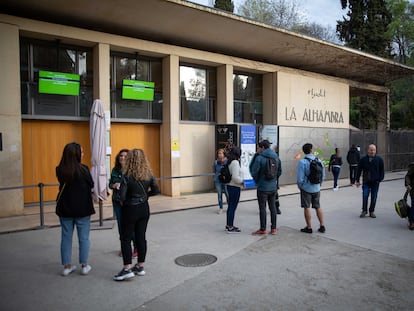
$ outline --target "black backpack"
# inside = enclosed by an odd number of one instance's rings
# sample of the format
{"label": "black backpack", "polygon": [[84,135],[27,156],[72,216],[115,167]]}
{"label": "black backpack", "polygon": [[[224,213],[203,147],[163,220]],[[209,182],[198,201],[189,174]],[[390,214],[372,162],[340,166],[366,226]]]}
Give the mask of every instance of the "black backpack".
{"label": "black backpack", "polygon": [[319,184],[322,182],[323,170],[323,166],[321,162],[320,162],[318,158],[312,159],[305,157],[310,163],[310,172],[308,176],[307,176],[310,183],[315,184]]}
{"label": "black backpack", "polygon": [[277,177],[278,165],[277,160],[274,158],[270,157],[266,157],[264,156],[266,159],[265,175],[266,179],[271,180],[276,178]]}
{"label": "black backpack", "polygon": [[231,180],[232,175],[230,173],[229,167],[227,163],[225,164],[223,164],[220,170],[220,172],[218,176],[219,181],[226,184],[230,182]]}

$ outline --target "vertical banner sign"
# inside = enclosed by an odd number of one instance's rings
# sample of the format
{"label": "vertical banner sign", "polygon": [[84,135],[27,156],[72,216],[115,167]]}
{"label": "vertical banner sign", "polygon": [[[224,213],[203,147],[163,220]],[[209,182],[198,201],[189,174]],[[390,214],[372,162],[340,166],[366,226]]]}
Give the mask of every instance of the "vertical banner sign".
{"label": "vertical banner sign", "polygon": [[216,135],[215,139],[216,143],[216,150],[222,148],[228,148],[238,144],[238,140],[237,125],[235,124],[224,124],[220,125],[216,125],[215,130],[216,128]]}
{"label": "vertical banner sign", "polygon": [[263,140],[267,140],[271,143],[271,147],[275,148],[274,147],[279,145],[278,138],[278,126],[276,125],[264,125],[261,130],[260,137],[259,141]]}
{"label": "vertical banner sign", "polygon": [[256,126],[252,125],[240,125],[240,139],[241,157],[240,162],[241,160],[241,167],[242,177],[244,181],[246,188],[251,188],[255,186],[254,180],[250,174],[249,169],[249,165],[251,160],[256,152]]}

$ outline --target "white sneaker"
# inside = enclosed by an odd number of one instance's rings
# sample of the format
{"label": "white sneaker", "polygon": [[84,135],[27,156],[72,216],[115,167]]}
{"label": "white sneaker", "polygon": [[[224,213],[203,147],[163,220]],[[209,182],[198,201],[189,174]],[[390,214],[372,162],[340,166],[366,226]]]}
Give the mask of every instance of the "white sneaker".
{"label": "white sneaker", "polygon": [[222,214],[223,213],[223,209],[219,208],[220,209],[216,212],[219,214]]}
{"label": "white sneaker", "polygon": [[85,265],[87,266],[83,266],[80,273],[82,274],[80,275],[87,275],[91,270],[92,269],[90,265]]}
{"label": "white sneaker", "polygon": [[72,265],[68,268],[64,268],[64,270],[62,272],[62,276],[67,276],[77,269],[76,265]]}
{"label": "white sneaker", "polygon": [[333,191],[338,191],[339,189],[339,187],[335,187],[334,186]]}

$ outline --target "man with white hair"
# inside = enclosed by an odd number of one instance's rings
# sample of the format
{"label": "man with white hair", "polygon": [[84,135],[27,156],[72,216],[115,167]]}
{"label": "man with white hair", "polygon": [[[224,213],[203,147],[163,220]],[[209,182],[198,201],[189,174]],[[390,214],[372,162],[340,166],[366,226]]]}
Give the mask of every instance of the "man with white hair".
{"label": "man with white hair", "polygon": [[379,188],[379,184],[384,178],[384,163],[381,157],[376,154],[377,153],[376,146],[372,144],[368,146],[367,155],[361,158],[359,162],[358,167],[356,178],[356,186],[359,187],[361,174],[363,178],[362,190],[363,194],[363,202],[362,211],[359,217],[364,218],[368,213],[368,198],[371,193],[371,200],[369,208],[369,216],[372,218],[377,218],[374,212]]}

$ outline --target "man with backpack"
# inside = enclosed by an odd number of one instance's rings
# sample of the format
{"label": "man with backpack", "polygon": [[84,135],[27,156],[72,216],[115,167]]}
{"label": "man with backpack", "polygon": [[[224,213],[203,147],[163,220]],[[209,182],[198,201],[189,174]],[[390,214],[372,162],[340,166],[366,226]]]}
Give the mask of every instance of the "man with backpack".
{"label": "man with backpack", "polygon": [[257,186],[257,195],[259,207],[260,225],[260,229],[251,233],[254,235],[267,235],[266,226],[266,201],[270,210],[271,222],[271,228],[270,233],[274,235],[277,234],[277,230],[276,225],[277,217],[275,203],[275,198],[277,190],[277,180],[281,173],[281,168],[278,156],[270,147],[270,143],[268,140],[264,140],[258,143],[258,151],[249,166],[251,176],[252,176]]}
{"label": "man with backpack", "polygon": [[303,145],[302,149],[305,154],[305,157],[299,161],[297,169],[297,185],[300,190],[301,206],[304,210],[304,214],[306,225],[307,226],[299,231],[306,233],[312,233],[313,231],[311,223],[311,216],[310,207],[316,210],[315,211],[320,224],[318,231],[323,233],[327,230],[324,225],[323,214],[320,204],[320,191],[321,185],[325,177],[325,172],[323,164],[320,159],[316,158],[312,153],[313,144],[307,143]]}

